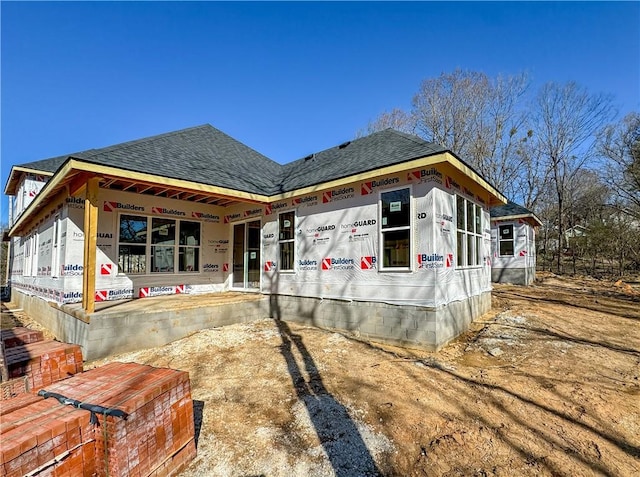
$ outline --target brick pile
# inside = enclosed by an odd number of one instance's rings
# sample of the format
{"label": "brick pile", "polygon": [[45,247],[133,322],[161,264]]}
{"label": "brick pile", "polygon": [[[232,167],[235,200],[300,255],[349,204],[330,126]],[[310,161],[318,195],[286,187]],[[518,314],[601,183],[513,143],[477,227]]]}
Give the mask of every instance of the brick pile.
{"label": "brick pile", "polygon": [[[5,350],[19,346],[45,340],[42,331],[34,330],[23,327],[13,327],[15,328],[4,329],[0,330],[0,339],[2,351],[2,357],[0,357],[0,365],[6,368]],[[0,383],[0,400],[8,399],[26,392],[29,390],[29,378],[25,376],[13,379],[9,379],[7,370],[7,380]]]}
{"label": "brick pile", "polygon": [[8,371],[9,379],[26,376],[28,389],[35,391],[62,379],[64,379],[83,371],[83,358],[80,346],[50,340],[46,340],[14,346],[5,350],[5,360]]}
{"label": "brick pile", "polygon": [[12,348],[18,346],[36,342],[43,341],[44,339],[42,331],[34,330],[23,327],[16,327],[14,328],[4,329],[0,331],[0,338],[4,343],[6,348]]}
{"label": "brick pile", "polygon": [[95,474],[95,444],[93,427],[90,423],[90,413],[60,405],[57,401],[45,400],[33,394],[25,394],[2,403],[2,412],[0,416],[0,438],[2,442],[0,476],[15,477],[31,474],[40,477],[51,476],[68,477]]}
{"label": "brick pile", "polygon": [[[32,472],[49,462],[49,466],[41,469],[37,475],[68,476],[83,475],[112,476],[171,476],[183,469],[196,455],[193,410],[188,373],[169,369],[160,369],[133,363],[112,363],[74,376],[47,386],[46,391],[59,394],[74,400],[123,411],[129,415],[125,418],[95,414],[98,425],[90,424],[91,412],[60,404],[55,398],[44,399],[32,393],[4,402],[0,430],[0,439],[3,443],[0,476],[24,475],[23,465],[30,460],[22,456],[29,454],[35,466],[26,472]],[[63,437],[61,423],[65,424],[67,438]],[[29,429],[38,429],[35,439]],[[57,462],[50,463],[54,456],[61,456]],[[5,450],[5,442],[11,442],[10,446]],[[44,456],[36,461],[33,456]],[[24,400],[19,403],[12,403],[20,399]]]}

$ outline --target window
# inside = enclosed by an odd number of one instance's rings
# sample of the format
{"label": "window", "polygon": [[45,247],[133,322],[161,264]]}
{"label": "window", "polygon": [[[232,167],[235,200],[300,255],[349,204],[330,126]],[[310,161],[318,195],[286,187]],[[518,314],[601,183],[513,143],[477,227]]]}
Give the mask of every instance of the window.
{"label": "window", "polygon": [[468,267],[481,265],[483,259],[482,252],[483,237],[482,236],[482,208],[478,205],[460,196],[456,195],[457,263],[457,267]]}
{"label": "window", "polygon": [[53,223],[52,236],[52,255],[51,274],[54,278],[59,276],[60,256],[60,216],[59,214],[55,216]]}
{"label": "window", "polygon": [[177,266],[178,272],[200,272],[201,223],[197,222],[179,221],[171,218],[135,216],[122,214],[120,218],[119,241],[118,249],[119,253],[119,272],[129,274],[162,273],[174,273]]}
{"label": "window", "polygon": [[31,270],[31,240],[32,240],[29,236],[27,239],[23,238],[23,276],[30,276]]}
{"label": "window", "polygon": [[120,273],[133,274],[143,274],[147,272],[146,261],[147,225],[147,218],[139,216],[120,215],[119,235],[118,264]]}
{"label": "window", "polygon": [[514,256],[514,229],[513,224],[508,224],[506,225],[499,225],[499,256]]}
{"label": "window", "polygon": [[281,213],[279,216],[279,258],[280,260],[279,269],[283,271],[290,271],[294,270],[294,263],[295,247],[294,238],[295,216],[294,211]]}
{"label": "window", "polygon": [[196,222],[181,221],[180,223],[179,260],[179,272],[188,272],[199,271],[200,243],[200,223]]}
{"label": "window", "polygon": [[405,270],[410,268],[410,239],[411,233],[410,188],[404,188],[381,193],[380,197],[381,209],[381,232],[382,262],[382,269],[401,269]]}
{"label": "window", "polygon": [[174,272],[174,252],[176,241],[176,221],[171,219],[159,218],[152,218],[151,249],[151,272]]}

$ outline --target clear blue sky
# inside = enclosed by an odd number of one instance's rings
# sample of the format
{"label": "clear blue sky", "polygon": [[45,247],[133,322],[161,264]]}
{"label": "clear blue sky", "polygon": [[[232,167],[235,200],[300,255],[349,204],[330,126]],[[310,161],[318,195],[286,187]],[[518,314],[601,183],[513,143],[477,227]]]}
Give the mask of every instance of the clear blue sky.
{"label": "clear blue sky", "polygon": [[[491,76],[529,71],[535,88],[546,81],[576,81],[594,92],[612,93],[621,113],[640,110],[640,2],[494,2],[327,3],[107,2],[1,2],[1,150],[3,191],[12,165],[108,145],[206,123],[216,127],[278,162],[288,162],[347,140],[383,111],[396,107],[407,108],[421,81],[460,68],[485,72]],[[7,221],[7,199],[3,195],[0,221]]]}

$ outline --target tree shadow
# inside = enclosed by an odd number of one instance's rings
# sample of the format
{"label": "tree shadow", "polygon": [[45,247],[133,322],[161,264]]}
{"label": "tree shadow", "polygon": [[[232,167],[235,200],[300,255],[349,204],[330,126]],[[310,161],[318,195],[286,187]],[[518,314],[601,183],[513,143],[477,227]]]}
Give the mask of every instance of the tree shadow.
{"label": "tree shadow", "polygon": [[[382,475],[368,449],[355,423],[351,418],[346,408],[328,392],[316,365],[300,335],[293,333],[288,325],[279,316],[276,297],[272,295],[272,308],[274,320],[282,340],[280,351],[286,362],[292,383],[299,400],[304,404],[319,440],[337,477],[368,476],[377,476]],[[299,353],[302,358],[304,370],[296,361],[295,352]]]}

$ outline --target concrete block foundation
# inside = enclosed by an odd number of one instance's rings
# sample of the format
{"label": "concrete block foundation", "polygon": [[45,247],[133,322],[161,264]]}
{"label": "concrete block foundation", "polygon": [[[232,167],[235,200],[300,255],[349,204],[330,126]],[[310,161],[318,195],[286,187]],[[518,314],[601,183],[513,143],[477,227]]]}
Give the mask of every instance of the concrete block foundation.
{"label": "concrete block foundation", "polygon": [[535,275],[536,271],[535,267],[527,267],[525,268],[492,268],[491,272],[492,274],[492,282],[497,283],[511,283],[511,284],[528,286],[535,281]]}
{"label": "concrete block foundation", "polygon": [[348,331],[368,340],[405,347],[436,351],[468,329],[471,322],[491,309],[491,293],[487,292],[437,308],[369,302],[334,300],[282,295],[245,294],[238,299],[209,303],[195,295],[182,302],[169,306],[163,305],[165,297],[144,298],[119,305],[116,301],[108,307],[86,316],[79,305],[58,305],[14,290],[13,303],[55,334],[59,340],[80,345],[85,360],[92,360],[115,354],[168,344],[199,330],[268,318],[280,319],[328,329]]}
{"label": "concrete block foundation", "polygon": [[368,302],[331,300],[282,295],[271,295],[267,303],[269,307],[267,311],[270,317],[325,328],[349,331],[368,340],[406,347],[437,351],[453,339],[466,331],[473,320],[490,310],[491,306],[491,292],[485,292],[480,295],[437,308]]}

